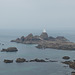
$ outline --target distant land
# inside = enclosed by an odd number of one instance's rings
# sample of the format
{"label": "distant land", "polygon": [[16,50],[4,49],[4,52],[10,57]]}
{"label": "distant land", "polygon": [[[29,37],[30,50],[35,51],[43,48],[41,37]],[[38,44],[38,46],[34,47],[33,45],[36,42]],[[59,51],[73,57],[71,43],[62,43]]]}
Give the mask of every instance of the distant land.
{"label": "distant land", "polygon": [[35,47],[41,49],[50,48],[55,49],[68,50],[75,50],[75,43],[71,42],[66,38],[63,36],[57,36],[56,38],[51,36],[48,36],[48,35],[45,29],[44,29],[40,36],[38,35],[33,36],[33,34],[31,33],[27,36],[26,37],[24,36],[20,37],[22,38],[18,38],[15,40],[11,40],[11,42],[13,42],[25,44],[39,44]]}

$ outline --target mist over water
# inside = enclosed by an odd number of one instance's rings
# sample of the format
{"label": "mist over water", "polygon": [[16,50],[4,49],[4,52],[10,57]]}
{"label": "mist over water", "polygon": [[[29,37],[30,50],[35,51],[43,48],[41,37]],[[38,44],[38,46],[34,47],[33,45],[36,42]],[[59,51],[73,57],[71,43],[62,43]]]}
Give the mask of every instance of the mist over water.
{"label": "mist over water", "polygon": [[[74,71],[68,67],[64,67],[65,65],[60,62],[63,61],[62,57],[66,55],[71,57],[71,59],[75,60],[75,52],[73,51],[66,51],[62,50],[48,49],[43,50],[41,49],[37,49],[35,44],[33,45],[27,44],[23,44],[11,42],[10,41],[17,38],[22,36],[26,36],[31,33],[34,35],[40,35],[42,32],[44,28],[45,28],[49,36],[57,37],[58,36],[63,36],[70,40],[70,41],[75,42],[75,7],[75,0],[0,0],[0,41],[1,45],[0,46],[0,50],[4,48],[12,47],[16,47],[18,48],[18,52],[13,53],[7,52],[9,53],[4,52],[0,52],[0,75],[71,75],[71,71]],[[58,62],[40,63],[17,63],[15,62],[16,58],[20,58],[18,57],[23,58],[30,59],[41,58],[46,59],[44,58],[49,58],[53,60],[57,60]],[[4,61],[4,59],[9,59],[14,60],[14,62],[10,64],[6,64],[2,61]],[[3,44],[5,45],[2,45]]]}

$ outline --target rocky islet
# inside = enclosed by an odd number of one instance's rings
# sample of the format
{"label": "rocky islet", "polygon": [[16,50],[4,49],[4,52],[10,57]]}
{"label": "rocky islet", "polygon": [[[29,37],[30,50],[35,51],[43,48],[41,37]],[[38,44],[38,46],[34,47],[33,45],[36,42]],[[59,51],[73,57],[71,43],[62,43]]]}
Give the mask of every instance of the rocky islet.
{"label": "rocky islet", "polygon": [[42,32],[42,33],[39,37],[39,35],[32,36],[34,35],[31,33],[25,37],[23,36],[20,38],[15,39],[17,40],[11,40],[11,42],[14,42],[26,44],[39,44],[35,47],[40,49],[45,48],[43,49],[47,48],[51,48],[56,49],[60,50],[58,49],[65,50],[75,50],[75,43],[69,41],[69,40],[62,36],[57,36],[56,38],[51,36],[48,36],[47,32]]}
{"label": "rocky islet", "polygon": [[6,49],[2,49],[1,52],[17,52],[19,50],[15,47],[10,47]]}

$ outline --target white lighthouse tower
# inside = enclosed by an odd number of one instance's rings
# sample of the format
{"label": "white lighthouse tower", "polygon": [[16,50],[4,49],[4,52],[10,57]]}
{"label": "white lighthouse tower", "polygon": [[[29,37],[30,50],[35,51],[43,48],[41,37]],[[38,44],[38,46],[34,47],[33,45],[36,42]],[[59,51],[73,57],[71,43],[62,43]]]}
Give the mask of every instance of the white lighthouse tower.
{"label": "white lighthouse tower", "polygon": [[43,33],[46,33],[46,30],[44,28]]}

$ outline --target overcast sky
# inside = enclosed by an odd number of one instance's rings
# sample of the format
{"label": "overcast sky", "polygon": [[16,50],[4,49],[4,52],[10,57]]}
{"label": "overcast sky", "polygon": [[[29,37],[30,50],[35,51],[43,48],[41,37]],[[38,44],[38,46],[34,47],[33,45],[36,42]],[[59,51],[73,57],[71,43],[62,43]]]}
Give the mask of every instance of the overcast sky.
{"label": "overcast sky", "polygon": [[74,30],[75,26],[75,0],[0,0],[0,29],[38,29],[42,28],[41,29],[45,27],[47,29],[71,29],[73,28]]}

